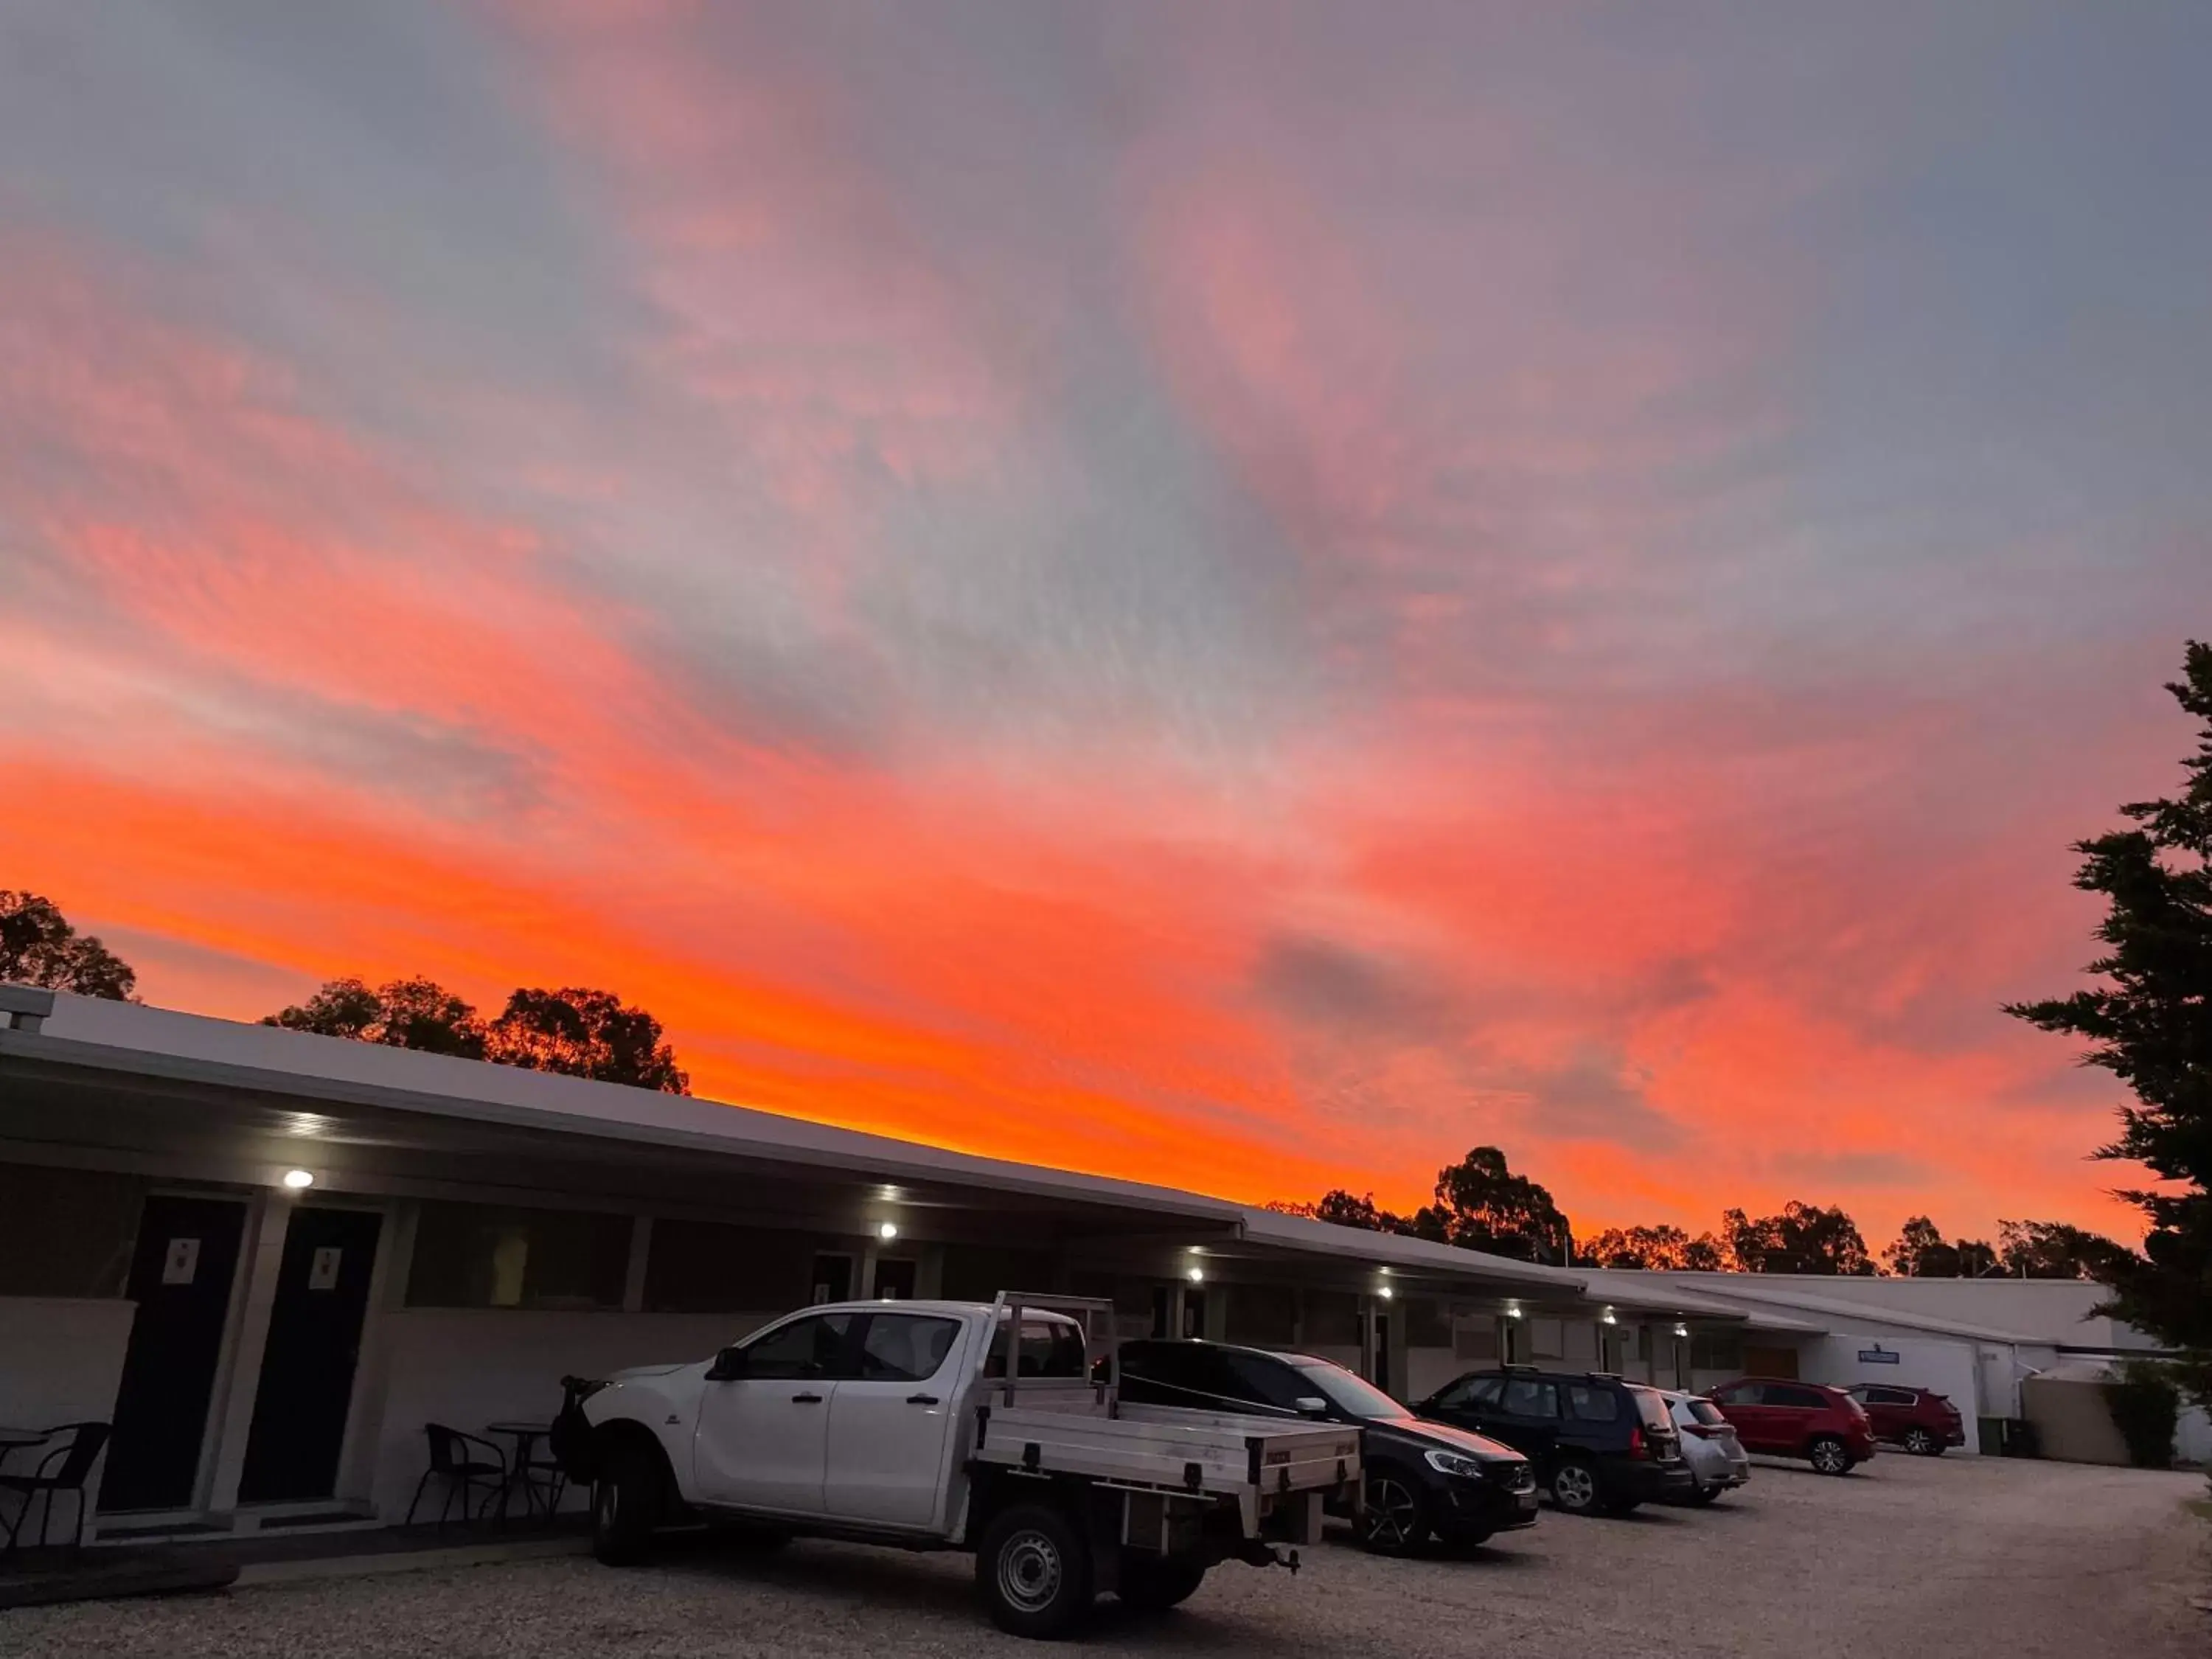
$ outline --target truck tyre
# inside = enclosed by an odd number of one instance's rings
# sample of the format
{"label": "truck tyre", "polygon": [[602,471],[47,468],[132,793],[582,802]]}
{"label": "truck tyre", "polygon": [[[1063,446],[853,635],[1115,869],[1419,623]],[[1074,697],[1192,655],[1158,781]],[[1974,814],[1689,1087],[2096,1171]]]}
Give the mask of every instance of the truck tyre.
{"label": "truck tyre", "polygon": [[1080,1528],[1061,1510],[1044,1504],[1022,1504],[1004,1510],[985,1529],[977,1554],[977,1583],[993,1622],[1009,1634],[1049,1640],[1068,1634],[1087,1615],[1094,1599],[1090,1547]]}
{"label": "truck tyre", "polygon": [[1133,1552],[1123,1553],[1120,1566],[1119,1599],[1138,1612],[1161,1612],[1179,1605],[1199,1588],[1207,1571],[1202,1564],[1163,1559],[1149,1553]]}
{"label": "truck tyre", "polygon": [[665,1469],[659,1449],[625,1437],[606,1448],[599,1460],[599,1477],[592,1493],[592,1549],[600,1563],[616,1566],[633,1565],[645,1559],[665,1509]]}
{"label": "truck tyre", "polygon": [[1813,1468],[1823,1475],[1841,1476],[1848,1474],[1855,1463],[1843,1439],[1834,1436],[1824,1435],[1814,1437],[1809,1443],[1807,1455]]}

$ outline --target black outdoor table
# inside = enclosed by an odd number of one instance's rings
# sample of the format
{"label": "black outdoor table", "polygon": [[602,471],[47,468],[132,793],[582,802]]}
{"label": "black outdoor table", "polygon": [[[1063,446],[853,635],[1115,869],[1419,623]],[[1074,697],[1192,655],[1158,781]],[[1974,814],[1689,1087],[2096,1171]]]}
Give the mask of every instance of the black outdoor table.
{"label": "black outdoor table", "polygon": [[[511,1492],[520,1480],[525,1497],[526,1516],[539,1507],[540,1500],[528,1476],[529,1458],[537,1442],[550,1434],[552,1425],[544,1421],[507,1420],[486,1424],[486,1433],[511,1440],[514,1449],[507,1475],[501,1485],[498,1499],[498,1516],[502,1523],[507,1516]],[[552,1512],[549,1498],[544,1505],[549,1518]]]}

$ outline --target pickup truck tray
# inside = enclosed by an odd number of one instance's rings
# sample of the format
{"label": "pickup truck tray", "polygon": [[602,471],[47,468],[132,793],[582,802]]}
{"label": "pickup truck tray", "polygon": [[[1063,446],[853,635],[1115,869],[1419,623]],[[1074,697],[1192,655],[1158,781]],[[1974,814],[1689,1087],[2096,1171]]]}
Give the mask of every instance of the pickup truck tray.
{"label": "pickup truck tray", "polygon": [[978,1462],[1043,1474],[1066,1474],[1155,1490],[1235,1498],[1255,1521],[1261,1498],[1331,1489],[1357,1479],[1360,1469],[1360,1436],[1357,1428],[1150,1407],[1121,1406],[1115,1415],[1053,1407],[999,1406],[979,1407],[973,1456]]}

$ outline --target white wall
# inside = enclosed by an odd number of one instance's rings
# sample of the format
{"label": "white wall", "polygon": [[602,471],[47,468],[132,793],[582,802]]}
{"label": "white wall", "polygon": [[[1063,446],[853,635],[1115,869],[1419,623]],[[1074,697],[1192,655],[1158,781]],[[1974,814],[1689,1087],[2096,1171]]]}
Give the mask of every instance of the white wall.
{"label": "white wall", "polygon": [[1410,1403],[1426,1399],[1467,1370],[1476,1369],[1475,1365],[1458,1361],[1449,1347],[1407,1347],[1403,1385],[1396,1391],[1400,1398]]}
{"label": "white wall", "polygon": [[111,1420],[137,1304],[125,1300],[0,1297],[0,1424],[38,1429],[71,1421]]}
{"label": "white wall", "polygon": [[[125,1300],[0,1297],[0,1425],[36,1430],[80,1421],[111,1421],[137,1304]],[[28,1454],[18,1453],[9,1468],[15,1473],[27,1472]],[[99,1469],[86,1488],[95,1502]],[[63,1521],[70,1519],[70,1503],[65,1498],[58,1513]]]}
{"label": "white wall", "polygon": [[[1887,1334],[1838,1333],[1807,1340],[1800,1346],[1800,1377],[1839,1388],[1861,1382],[1929,1389],[1947,1396],[1960,1411],[1966,1438],[1965,1453],[1979,1452],[1976,1418],[1978,1357],[1976,1346],[1970,1341]],[[1860,1361],[1859,1352],[1876,1348],[1900,1356],[1896,1364]]]}
{"label": "white wall", "polygon": [[2177,1425],[2176,1455],[2179,1461],[2197,1465],[2212,1464],[2212,1419],[2203,1406],[2184,1406]]}
{"label": "white wall", "polygon": [[[701,1360],[787,1310],[746,1315],[668,1315],[592,1312],[409,1309],[392,1312],[386,1325],[386,1390],[375,1433],[377,1448],[370,1496],[381,1519],[399,1522],[428,1460],[423,1424],[434,1421],[477,1435],[495,1420],[550,1421],[561,1406],[560,1377],[568,1374],[599,1377],[628,1366]],[[435,1516],[433,1498],[426,1492],[422,1516]]]}

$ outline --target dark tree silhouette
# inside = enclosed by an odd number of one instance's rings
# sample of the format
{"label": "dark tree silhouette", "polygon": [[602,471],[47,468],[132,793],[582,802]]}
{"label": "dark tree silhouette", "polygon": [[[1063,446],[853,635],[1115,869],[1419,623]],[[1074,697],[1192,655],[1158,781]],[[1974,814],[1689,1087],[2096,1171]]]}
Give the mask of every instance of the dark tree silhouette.
{"label": "dark tree silhouette", "polygon": [[0,982],[14,982],[115,1000],[134,1000],[136,971],[94,937],[77,934],[58,908],[47,897],[27,890],[0,890]]}
{"label": "dark tree silhouette", "polygon": [[628,1085],[675,1094],[689,1094],[689,1081],[655,1018],[640,1006],[624,1006],[612,992],[580,988],[556,990],[522,988],[513,992],[502,1013],[486,1028],[486,1057],[500,1063]]}
{"label": "dark tree silhouette", "polygon": [[2141,1163],[2165,1186],[2122,1191],[2149,1223],[2142,1255],[2125,1250],[2098,1265],[2096,1276],[2115,1290],[2110,1310],[2212,1370],[2212,645],[2191,641],[2186,647],[2184,678],[2166,688],[2199,725],[2197,753],[2183,763],[2187,781],[2178,797],[2126,804],[2119,811],[2136,825],[2075,844],[2082,859],[2074,884],[2105,896],[2108,910],[2095,935],[2106,949],[2086,970],[2103,982],[2066,997],[2009,1006],[2006,1011],[2041,1028],[2087,1039],[2084,1063],[2109,1071],[2132,1091],[2136,1103],[2120,1107],[2120,1134],[2095,1155]]}
{"label": "dark tree silhouette", "polygon": [[1411,1218],[1414,1235],[1524,1261],[1564,1265],[1570,1257],[1571,1240],[1570,1224],[1547,1189],[1527,1176],[1513,1175],[1503,1152],[1494,1146],[1477,1146],[1461,1162],[1438,1171],[1433,1202]]}
{"label": "dark tree silhouette", "polygon": [[1511,1174],[1504,1152],[1487,1146],[1473,1149],[1462,1162],[1439,1170],[1432,1203],[1407,1217],[1377,1206],[1371,1193],[1356,1196],[1345,1188],[1332,1189],[1312,1205],[1277,1202],[1267,1207],[1346,1226],[1411,1237],[1529,1261],[1565,1263],[1571,1239],[1568,1221],[1544,1188],[1527,1177]]}
{"label": "dark tree silhouette", "polygon": [[1750,1218],[1741,1208],[1729,1208],[1723,1212],[1723,1231],[1737,1267],[1744,1272],[1867,1276],[1877,1271],[1859,1231],[1845,1211],[1790,1200],[1778,1215]]}
{"label": "dark tree silhouette", "polygon": [[1357,1197],[1345,1188],[1334,1188],[1313,1203],[1274,1201],[1265,1206],[1274,1211],[1357,1229],[1408,1236],[1413,1231],[1410,1219],[1377,1206],[1371,1192]]}
{"label": "dark tree silhouette", "polygon": [[481,1060],[486,1057],[486,1033],[471,1005],[433,981],[421,977],[390,981],[374,989],[356,977],[328,981],[307,1003],[287,1007],[260,1023],[315,1034]]}
{"label": "dark tree silhouette", "polygon": [[2127,1247],[2110,1238],[2068,1224],[2051,1222],[2000,1220],[1997,1257],[2005,1273],[2014,1277],[2093,1280],[2107,1283],[2139,1260]]}
{"label": "dark tree silhouette", "polygon": [[1709,1232],[1692,1238],[1684,1229],[1668,1224],[1607,1229],[1576,1245],[1576,1255],[1579,1263],[1602,1267],[1653,1270],[1720,1271],[1727,1265],[1724,1247]]}
{"label": "dark tree silhouette", "polygon": [[1997,1263],[1997,1252],[1985,1241],[1963,1239],[1948,1242],[1929,1217],[1920,1216],[1909,1218],[1901,1227],[1899,1237],[1883,1250],[1881,1261],[1891,1273],[1904,1277],[1944,1278],[1978,1277],[1992,1270]]}

